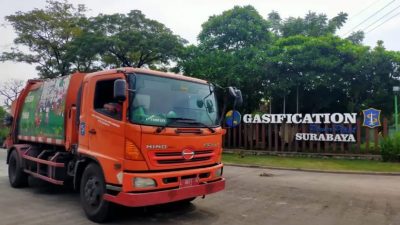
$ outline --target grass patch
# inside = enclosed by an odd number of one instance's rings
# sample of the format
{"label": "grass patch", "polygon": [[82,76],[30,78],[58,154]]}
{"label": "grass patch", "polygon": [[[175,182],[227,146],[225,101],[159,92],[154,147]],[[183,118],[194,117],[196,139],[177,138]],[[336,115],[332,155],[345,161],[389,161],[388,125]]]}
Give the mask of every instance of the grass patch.
{"label": "grass patch", "polygon": [[317,158],[295,157],[270,156],[262,155],[258,156],[252,155],[246,155],[243,157],[237,154],[227,153],[223,153],[223,162],[226,163],[243,164],[263,166],[278,167],[301,169],[326,170],[341,171],[349,171],[372,172],[400,172],[400,163],[392,163],[377,161],[353,159],[355,160],[345,159],[335,159],[327,158],[329,159]]}

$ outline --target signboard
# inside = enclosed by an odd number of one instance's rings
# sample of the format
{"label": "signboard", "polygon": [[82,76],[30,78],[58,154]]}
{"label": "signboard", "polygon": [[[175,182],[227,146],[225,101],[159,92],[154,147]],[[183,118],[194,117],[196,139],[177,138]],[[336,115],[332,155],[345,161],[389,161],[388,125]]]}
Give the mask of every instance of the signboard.
{"label": "signboard", "polygon": [[70,76],[66,76],[46,81],[38,88],[31,91],[25,99],[20,117],[18,130],[20,136],[41,138],[64,139],[64,119],[65,103],[68,86],[69,86]]}
{"label": "signboard", "polygon": [[[243,114],[243,123],[274,124],[282,124],[281,129],[283,126],[283,132],[279,131],[279,135],[287,135],[289,134],[298,141],[316,141],[339,142],[356,142],[355,136],[356,132],[357,113],[323,113],[303,114],[298,113],[294,114]],[[363,111],[364,116],[363,121],[363,125],[370,128],[374,128],[381,125],[380,120],[380,115],[381,111],[376,109],[371,108]],[[232,110],[226,114],[226,124],[230,127],[235,127],[241,122],[239,121],[232,122]],[[308,127],[308,132],[300,131],[298,124],[306,124]],[[240,113],[237,112],[237,118],[240,118]]]}

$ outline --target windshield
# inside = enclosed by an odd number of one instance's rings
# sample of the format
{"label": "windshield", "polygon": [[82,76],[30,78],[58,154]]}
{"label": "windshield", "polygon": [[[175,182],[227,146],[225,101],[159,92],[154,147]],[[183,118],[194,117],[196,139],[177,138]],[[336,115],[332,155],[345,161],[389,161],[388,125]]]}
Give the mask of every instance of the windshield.
{"label": "windshield", "polygon": [[208,84],[204,84],[150,75],[140,74],[131,74],[129,77],[129,84],[131,91],[130,99],[129,116],[131,122],[138,124],[158,126],[185,127],[214,127],[218,125],[218,108],[213,86]]}

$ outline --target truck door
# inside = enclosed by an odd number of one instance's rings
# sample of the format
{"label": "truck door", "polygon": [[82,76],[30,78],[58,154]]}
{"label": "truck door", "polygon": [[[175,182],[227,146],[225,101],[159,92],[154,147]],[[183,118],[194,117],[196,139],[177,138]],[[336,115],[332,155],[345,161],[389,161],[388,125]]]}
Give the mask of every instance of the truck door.
{"label": "truck door", "polygon": [[88,82],[88,95],[91,96],[92,102],[85,101],[92,106],[88,108],[88,114],[86,118],[87,122],[86,129],[89,141],[89,150],[94,157],[100,162],[107,183],[121,184],[122,180],[122,177],[118,175],[122,171],[118,171],[118,168],[121,168],[122,162],[124,156],[125,140],[125,134],[126,102],[119,102],[114,100],[113,95],[114,81],[117,79],[125,79],[122,74],[116,74],[114,75],[107,75],[95,77]]}

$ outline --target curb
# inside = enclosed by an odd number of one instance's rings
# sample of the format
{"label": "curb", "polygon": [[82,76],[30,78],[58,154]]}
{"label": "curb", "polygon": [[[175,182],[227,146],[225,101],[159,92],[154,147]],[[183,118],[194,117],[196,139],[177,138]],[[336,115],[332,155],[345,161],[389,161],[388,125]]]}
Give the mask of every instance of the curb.
{"label": "curb", "polygon": [[226,163],[223,163],[224,165],[237,167],[254,168],[266,169],[279,170],[295,171],[304,172],[323,173],[340,174],[344,174],[365,175],[375,175],[394,176],[400,176],[400,172],[369,172],[349,171],[342,171],[322,170],[309,169],[293,168],[278,167],[268,166],[254,165],[248,164],[244,164]]}
{"label": "curb", "polygon": [[357,159],[376,160],[380,160],[382,156],[378,155],[366,154],[352,154],[330,153],[315,153],[295,152],[291,151],[287,152],[273,151],[255,150],[233,149],[225,149],[224,148],[223,153],[228,153],[232,154],[239,153],[246,155],[258,155],[279,156],[296,156],[314,158],[325,158],[323,157],[342,159]]}

